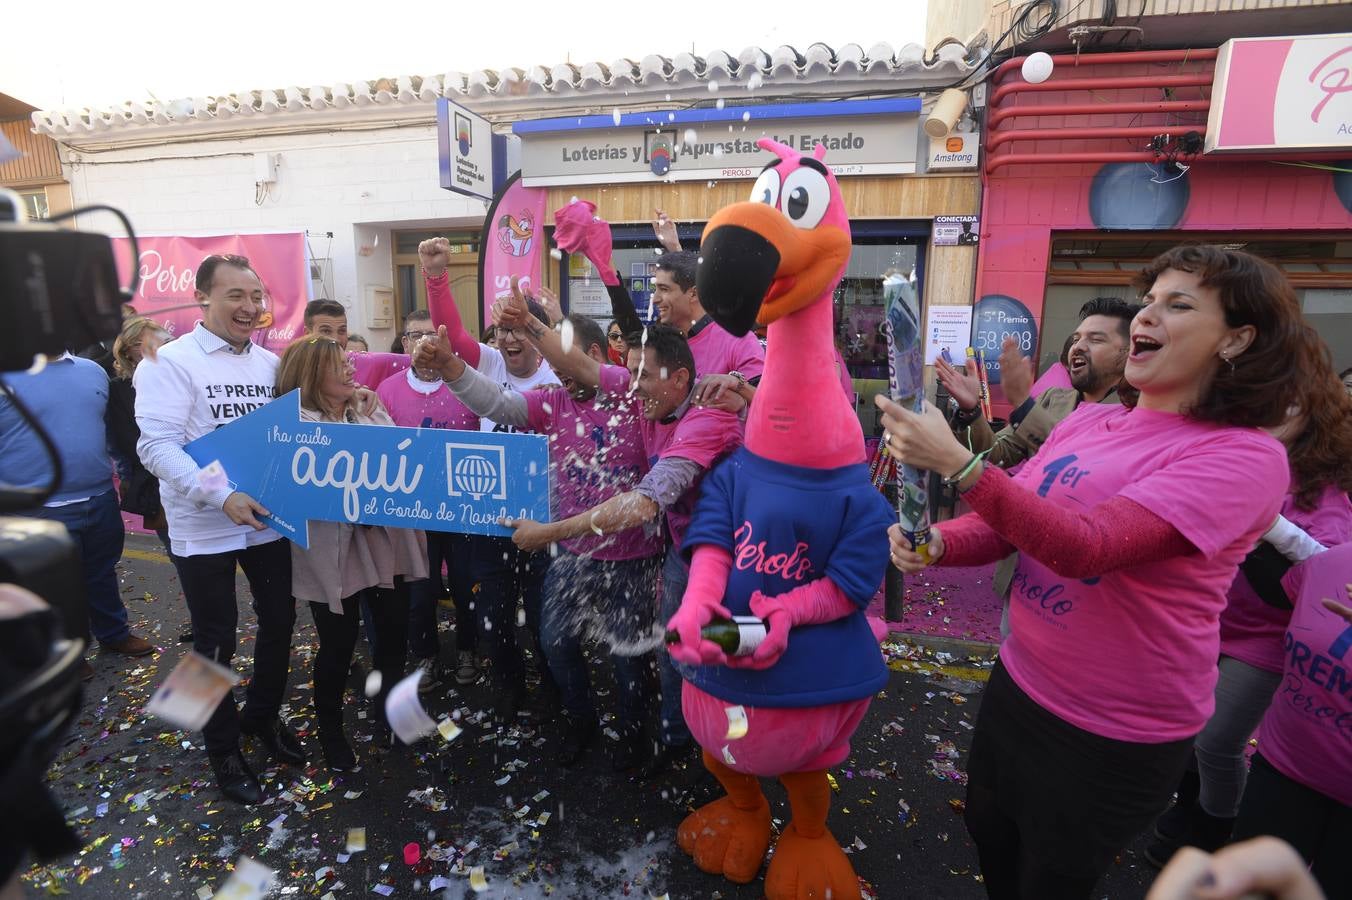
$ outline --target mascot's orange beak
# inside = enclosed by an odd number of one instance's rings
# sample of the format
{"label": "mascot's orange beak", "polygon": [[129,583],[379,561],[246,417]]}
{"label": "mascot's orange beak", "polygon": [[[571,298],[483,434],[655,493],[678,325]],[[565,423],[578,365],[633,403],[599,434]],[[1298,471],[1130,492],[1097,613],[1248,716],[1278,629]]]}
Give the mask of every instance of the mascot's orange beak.
{"label": "mascot's orange beak", "polygon": [[828,224],[812,229],[797,228],[779,209],[760,202],[741,202],[722,209],[709,220],[701,241],[697,288],[702,305],[716,323],[736,335],[746,334],[757,321],[765,325],[818,299],[831,287],[847,263],[851,249],[851,238],[845,230]]}

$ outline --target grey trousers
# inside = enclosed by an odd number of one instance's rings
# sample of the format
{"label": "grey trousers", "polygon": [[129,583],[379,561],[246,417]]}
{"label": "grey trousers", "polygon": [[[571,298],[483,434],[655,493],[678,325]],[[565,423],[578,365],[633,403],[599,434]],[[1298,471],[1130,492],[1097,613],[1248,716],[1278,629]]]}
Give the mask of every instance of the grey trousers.
{"label": "grey trousers", "polygon": [[1244,755],[1246,745],[1261,721],[1281,680],[1281,675],[1258,668],[1234,658],[1222,656],[1219,661],[1219,676],[1215,692],[1215,711],[1195,740],[1195,757],[1200,779],[1200,805],[1207,814],[1222,818],[1232,818],[1237,815],[1248,774],[1248,767]]}

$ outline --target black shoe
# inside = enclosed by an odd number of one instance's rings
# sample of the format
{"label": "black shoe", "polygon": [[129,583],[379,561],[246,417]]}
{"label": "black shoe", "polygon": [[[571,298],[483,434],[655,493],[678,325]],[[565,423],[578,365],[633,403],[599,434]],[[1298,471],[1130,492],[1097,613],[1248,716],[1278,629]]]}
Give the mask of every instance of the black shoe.
{"label": "black shoe", "polygon": [[372,724],[372,738],[371,745],[373,749],[383,752],[389,751],[396,745],[397,739],[388,724],[382,720],[378,719]]}
{"label": "black shoe", "polygon": [[588,747],[594,742],[598,729],[598,725],[596,719],[575,719],[564,714],[563,719],[563,739],[554,757],[556,764],[565,768],[570,767],[576,763]]}
{"label": "black shoe", "polygon": [[639,780],[649,780],[668,771],[675,765],[690,762],[699,758],[700,747],[693,740],[679,745],[668,745],[659,741],[653,754],[637,773]]}
{"label": "black shoe", "polygon": [[626,729],[611,756],[612,770],[619,773],[638,768],[646,763],[658,750],[660,742],[652,741],[645,735],[642,729]]}
{"label": "black shoe", "polygon": [[232,753],[220,755],[213,755],[209,757],[218,787],[227,799],[245,805],[252,805],[260,803],[262,799],[262,792],[258,779],[245,761],[239,750]]}
{"label": "black shoe", "polygon": [[303,748],[297,736],[277,718],[261,726],[241,726],[241,732],[257,739],[266,747],[270,757],[286,764],[297,766],[303,766],[306,760]]}
{"label": "black shoe", "polygon": [[542,720],[540,714],[529,705],[529,696],[526,689],[523,685],[514,687],[502,687],[499,692],[500,699],[495,706],[494,718],[500,727],[509,728],[516,726],[538,725]]}
{"label": "black shoe", "polygon": [[318,735],[324,757],[329,769],[341,772],[349,771],[356,767],[356,757],[343,732],[341,722],[328,725],[321,722],[318,729]]}
{"label": "black shoe", "polygon": [[1193,846],[1210,853],[1219,849],[1229,841],[1235,821],[1233,817],[1218,817],[1209,815],[1199,806],[1177,804],[1175,808],[1182,807],[1189,815],[1186,829],[1179,838],[1158,837],[1144,848],[1143,854],[1150,864],[1162,870],[1182,846]]}
{"label": "black shoe", "polygon": [[1197,771],[1189,770],[1183,774],[1177,789],[1177,800],[1155,823],[1154,835],[1164,841],[1180,843],[1187,839],[1198,810],[1198,801],[1200,790],[1200,778]]}
{"label": "black shoe", "polygon": [[188,644],[192,643],[194,636],[192,629],[189,628],[181,632],[176,641],[181,644]]}

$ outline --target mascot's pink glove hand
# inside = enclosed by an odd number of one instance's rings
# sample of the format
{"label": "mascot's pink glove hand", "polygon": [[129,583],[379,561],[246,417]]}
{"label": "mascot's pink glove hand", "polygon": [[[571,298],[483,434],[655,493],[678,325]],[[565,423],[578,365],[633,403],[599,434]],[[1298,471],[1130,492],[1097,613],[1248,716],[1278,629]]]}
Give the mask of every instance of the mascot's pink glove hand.
{"label": "mascot's pink glove hand", "polygon": [[555,223],[554,241],[561,248],[570,253],[580,252],[595,266],[604,285],[614,286],[620,283],[617,275],[611,265],[613,242],[609,224],[597,216],[595,204],[584,200],[574,200],[554,213]]}
{"label": "mascot's pink glove hand", "polygon": [[752,612],[767,622],[767,636],[750,657],[733,658],[728,665],[739,668],[764,669],[776,664],[787,647],[791,626],[819,624],[836,620],[859,610],[830,578],[820,578],[772,598],[758,591],[752,593],[749,603]]}
{"label": "mascot's pink glove hand", "polygon": [[717,602],[692,601],[688,592],[680,608],[667,624],[667,629],[676,632],[680,637],[679,643],[667,645],[672,659],[690,665],[726,665],[729,659],[718,645],[701,637],[701,629],[716,617],[731,618],[731,613]]}
{"label": "mascot's pink glove hand", "polygon": [[667,645],[673,660],[690,665],[726,665],[728,657],[717,644],[702,638],[701,629],[716,617],[731,618],[731,613],[719,602],[725,591],[732,561],[731,555],[727,550],[704,544],[695,550],[690,572],[690,578],[680,608],[667,624],[666,628],[679,634],[679,643]]}

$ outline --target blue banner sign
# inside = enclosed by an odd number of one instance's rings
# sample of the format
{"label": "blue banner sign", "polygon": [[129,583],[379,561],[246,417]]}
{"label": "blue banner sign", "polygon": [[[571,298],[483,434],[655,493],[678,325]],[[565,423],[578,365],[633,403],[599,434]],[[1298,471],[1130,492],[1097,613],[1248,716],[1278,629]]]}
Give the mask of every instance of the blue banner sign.
{"label": "blue banner sign", "polygon": [[266,523],[299,545],[308,548],[307,521],[313,520],[504,536],[512,531],[496,523],[503,517],[549,521],[549,486],[547,438],[539,435],[393,427],[300,421],[299,391],[294,391],[187,445],[185,450],[201,467],[218,461],[232,487],[253,497],[271,512]]}

